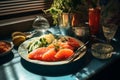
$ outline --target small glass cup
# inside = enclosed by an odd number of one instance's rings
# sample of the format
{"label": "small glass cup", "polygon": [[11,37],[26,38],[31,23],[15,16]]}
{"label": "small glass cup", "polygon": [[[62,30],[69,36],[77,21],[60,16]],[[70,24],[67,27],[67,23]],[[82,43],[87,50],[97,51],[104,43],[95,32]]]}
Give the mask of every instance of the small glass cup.
{"label": "small glass cup", "polygon": [[107,24],[103,24],[102,27],[103,33],[107,41],[107,43],[110,43],[112,39],[113,39],[118,27],[118,26],[114,24],[109,23]]}
{"label": "small glass cup", "polygon": [[71,27],[73,28],[73,33],[74,31],[75,37],[76,37],[83,41],[83,42],[89,40],[90,36],[90,29],[87,24],[83,24],[75,27]]}
{"label": "small glass cup", "polygon": [[59,21],[58,19],[59,23],[59,28],[62,35],[69,35],[69,31],[71,27],[71,24],[70,13],[62,13],[59,17]]}

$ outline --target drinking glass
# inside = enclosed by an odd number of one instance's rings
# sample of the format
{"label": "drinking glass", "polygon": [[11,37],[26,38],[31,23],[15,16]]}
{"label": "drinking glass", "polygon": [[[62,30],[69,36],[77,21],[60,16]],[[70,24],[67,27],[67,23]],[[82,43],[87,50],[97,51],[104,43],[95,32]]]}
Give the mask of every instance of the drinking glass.
{"label": "drinking glass", "polygon": [[34,21],[32,26],[34,30],[33,32],[32,32],[34,36],[39,36],[47,33],[51,33],[48,31],[48,29],[50,26],[50,25],[48,21],[45,17],[41,16],[37,16]]}
{"label": "drinking glass", "polygon": [[75,35],[73,36],[79,39],[84,42],[88,41],[89,40],[91,35],[90,34],[90,29],[88,25],[88,24],[81,23],[81,24],[72,28]]}
{"label": "drinking glass", "polygon": [[[59,29],[61,34],[64,35],[75,36],[72,34],[74,34],[72,30],[73,24],[72,19],[74,18],[75,19],[74,15],[76,14],[74,13],[61,13],[63,14],[59,15],[59,21],[58,19],[59,23]],[[75,23],[74,22],[74,24],[75,24]]]}
{"label": "drinking glass", "polygon": [[68,35],[69,34],[68,31],[70,28],[70,17],[69,19],[70,14],[68,13],[62,13],[59,17],[59,28],[62,35]]}
{"label": "drinking glass", "polygon": [[41,16],[36,16],[36,18],[34,20],[32,25],[33,29],[33,30],[28,32],[24,32],[25,34],[26,36],[27,34],[27,38],[35,37],[42,36],[40,35],[51,33],[48,29],[49,29],[50,25],[48,21],[45,17]]}
{"label": "drinking glass", "polygon": [[115,32],[116,34],[117,28],[118,26],[114,24],[109,24],[111,23],[107,24],[103,24],[102,27],[103,33],[107,41],[107,43],[111,43],[109,42],[114,38]]}
{"label": "drinking glass", "polygon": [[99,32],[100,26],[100,14],[101,16],[100,12],[101,14],[101,9],[99,8],[89,8],[89,13],[88,11],[89,19],[89,25],[91,33],[91,35],[95,35]]}

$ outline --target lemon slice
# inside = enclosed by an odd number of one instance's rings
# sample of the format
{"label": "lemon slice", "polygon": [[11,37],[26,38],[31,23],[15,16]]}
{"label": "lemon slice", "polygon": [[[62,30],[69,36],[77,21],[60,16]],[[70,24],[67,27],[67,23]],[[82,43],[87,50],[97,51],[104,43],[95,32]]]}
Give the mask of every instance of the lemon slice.
{"label": "lemon slice", "polygon": [[15,46],[19,46],[20,44],[26,40],[26,37],[24,36],[14,36],[12,39],[13,43]]}
{"label": "lemon slice", "polygon": [[16,31],[17,32],[13,32],[12,34],[12,38],[16,36],[25,36],[26,37],[25,33]]}
{"label": "lemon slice", "polygon": [[55,38],[53,34],[47,34],[40,37],[43,38],[44,37],[46,39],[48,43],[51,43],[54,39],[55,41]]}

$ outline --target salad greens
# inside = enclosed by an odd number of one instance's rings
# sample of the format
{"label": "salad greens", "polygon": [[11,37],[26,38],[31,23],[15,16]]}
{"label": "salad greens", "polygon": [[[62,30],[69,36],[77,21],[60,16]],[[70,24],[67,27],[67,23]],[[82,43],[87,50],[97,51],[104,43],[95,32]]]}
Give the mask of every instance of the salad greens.
{"label": "salad greens", "polygon": [[48,44],[47,40],[45,39],[47,38],[41,38],[39,39],[34,41],[30,44],[29,44],[28,48],[28,52],[30,52],[40,47],[46,47]]}

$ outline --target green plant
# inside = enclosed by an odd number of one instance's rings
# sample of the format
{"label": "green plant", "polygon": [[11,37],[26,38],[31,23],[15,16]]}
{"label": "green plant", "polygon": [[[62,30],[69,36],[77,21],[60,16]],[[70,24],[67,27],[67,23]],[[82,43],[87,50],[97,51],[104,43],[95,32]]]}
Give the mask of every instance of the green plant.
{"label": "green plant", "polygon": [[77,7],[81,4],[81,0],[53,0],[53,2],[50,8],[44,11],[46,13],[50,13],[52,16],[53,20],[53,24],[57,24],[58,20],[57,22],[58,19],[58,17],[62,12],[71,13],[69,12],[74,12],[79,8]]}

